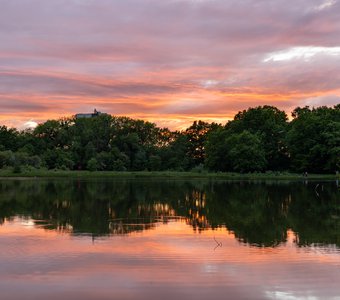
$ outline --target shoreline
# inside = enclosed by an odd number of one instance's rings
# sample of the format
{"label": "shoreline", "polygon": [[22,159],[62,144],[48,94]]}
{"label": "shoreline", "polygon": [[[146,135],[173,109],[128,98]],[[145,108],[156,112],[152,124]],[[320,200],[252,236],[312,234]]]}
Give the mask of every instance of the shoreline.
{"label": "shoreline", "polygon": [[253,173],[242,174],[238,173],[191,172],[161,171],[131,171],[127,172],[109,171],[74,171],[52,170],[40,170],[24,171],[20,173],[15,173],[11,170],[0,170],[0,179],[11,178],[15,179],[16,178],[150,178],[193,179],[213,179],[246,180],[262,180],[260,179],[269,180],[312,180],[316,179],[333,180],[340,179],[340,175],[330,174],[310,174],[306,177],[301,174],[281,172]]}

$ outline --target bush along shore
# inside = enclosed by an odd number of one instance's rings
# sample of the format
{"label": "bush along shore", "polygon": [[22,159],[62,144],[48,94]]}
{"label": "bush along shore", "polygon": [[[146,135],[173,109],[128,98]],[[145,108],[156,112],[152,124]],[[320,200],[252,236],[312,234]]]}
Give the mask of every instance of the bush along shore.
{"label": "bush along shore", "polygon": [[340,168],[340,104],[333,107],[298,107],[292,113],[292,121],[288,120],[286,113],[273,106],[261,106],[241,111],[235,115],[234,119],[224,124],[211,123],[196,121],[184,131],[174,131],[158,127],[152,122],[102,114],[87,118],[72,117],[46,121],[33,129],[21,131],[0,125],[0,175],[4,177],[9,176],[154,176],[182,177],[189,176],[242,177],[246,178],[267,177],[302,177],[301,173],[310,178],[317,175],[309,174],[333,174],[333,179]]}

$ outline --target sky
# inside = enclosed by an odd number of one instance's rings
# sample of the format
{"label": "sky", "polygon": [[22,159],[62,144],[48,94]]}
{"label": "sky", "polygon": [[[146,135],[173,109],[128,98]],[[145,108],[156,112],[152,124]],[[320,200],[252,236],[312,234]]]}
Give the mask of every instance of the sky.
{"label": "sky", "polygon": [[261,105],[273,105],[289,113],[297,106],[332,106],[340,103],[340,0],[96,0],[0,0],[0,124],[21,129],[52,119],[99,110],[113,115],[144,119],[172,129],[182,129],[187,127],[195,120],[224,123],[241,110]]}

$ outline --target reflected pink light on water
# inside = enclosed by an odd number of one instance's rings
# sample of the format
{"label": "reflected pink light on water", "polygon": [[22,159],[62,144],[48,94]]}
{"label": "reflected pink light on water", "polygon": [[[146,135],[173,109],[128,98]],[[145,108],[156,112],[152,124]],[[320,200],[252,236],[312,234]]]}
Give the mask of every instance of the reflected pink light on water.
{"label": "reflected pink light on water", "polygon": [[[194,233],[191,226],[182,221],[172,221],[166,224],[158,224],[154,229],[117,236],[112,236],[108,238],[94,238],[94,240],[89,236],[80,236],[48,230],[34,226],[34,220],[24,220],[16,219],[11,222],[6,221],[0,228],[0,234],[2,238],[11,238],[15,237],[20,240],[21,248],[27,247],[25,252],[33,255],[48,251],[48,253],[58,252],[67,253],[85,253],[89,252],[96,253],[111,253],[129,255],[145,255],[151,257],[169,257],[173,256],[182,257],[192,261],[199,260],[204,257],[211,259],[227,261],[239,257],[239,261],[245,263],[256,263],[266,261],[277,261],[278,257],[281,261],[296,261],[300,260],[300,252],[304,251],[304,248],[296,248],[294,244],[296,240],[296,234],[289,230],[287,233],[287,241],[284,245],[277,248],[251,247],[238,242],[235,238],[234,234],[225,228],[219,228],[215,230],[206,230],[199,233]],[[305,252],[305,255],[315,260],[320,260],[320,262],[339,262],[340,257],[329,255],[320,257],[320,252]],[[216,241],[221,243],[223,247],[218,247],[214,252]],[[42,250],[40,242],[43,238],[46,242]],[[1,245],[2,248],[7,245]]]}
{"label": "reflected pink light on water", "polygon": [[[34,226],[34,220],[16,218],[11,221],[6,221],[0,228],[0,282],[1,291],[10,298],[28,296],[24,299],[41,299],[49,292],[59,293],[61,289],[69,297],[75,297],[108,299],[114,290],[114,299],[145,299],[167,293],[172,296],[180,295],[182,300],[192,295],[201,300],[214,290],[215,299],[222,299],[227,291],[239,299],[251,297],[252,292],[256,299],[271,299],[278,290],[291,291],[292,295],[298,290],[307,291],[313,295],[319,295],[326,292],[331,294],[339,292],[335,280],[340,274],[339,268],[340,264],[339,252],[327,253],[318,250],[312,251],[302,248],[297,248],[294,244],[296,237],[292,231],[288,231],[287,244],[274,248],[266,248],[250,247],[237,241],[234,235],[225,228],[214,230],[206,230],[199,233],[193,232],[192,227],[181,220],[158,224],[153,229],[131,234],[98,238],[93,240],[90,236],[80,236],[48,230]],[[221,247],[216,247],[217,243],[221,243]]]}

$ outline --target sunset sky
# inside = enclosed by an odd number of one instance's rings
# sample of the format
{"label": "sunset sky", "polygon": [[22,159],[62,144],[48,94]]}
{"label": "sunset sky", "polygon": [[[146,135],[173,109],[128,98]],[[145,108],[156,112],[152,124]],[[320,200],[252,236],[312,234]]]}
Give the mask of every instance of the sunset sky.
{"label": "sunset sky", "polygon": [[273,105],[289,113],[297,106],[334,105],[340,103],[340,0],[134,0],[0,0],[0,124],[22,128],[53,118],[72,115],[82,112],[90,112],[94,109],[112,114],[146,119],[174,129],[184,128],[197,119],[224,123],[240,110],[259,105]]}

